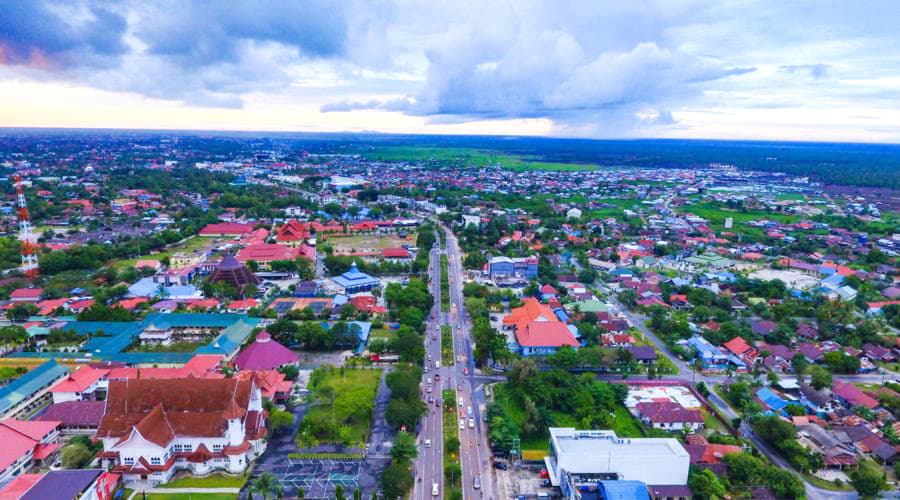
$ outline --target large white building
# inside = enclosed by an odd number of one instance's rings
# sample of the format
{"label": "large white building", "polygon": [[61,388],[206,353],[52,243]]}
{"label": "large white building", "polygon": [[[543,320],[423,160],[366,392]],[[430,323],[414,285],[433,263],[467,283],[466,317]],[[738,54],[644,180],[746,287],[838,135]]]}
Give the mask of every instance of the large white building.
{"label": "large white building", "polygon": [[142,379],[110,382],[106,410],[96,435],[105,448],[100,455],[104,466],[121,475],[126,483],[138,482],[153,485],[169,481],[176,470],[187,470],[194,474],[202,475],[218,470],[237,474],[246,470],[251,460],[265,450],[265,432],[261,392],[254,379]]}
{"label": "large white building", "polygon": [[690,461],[690,455],[675,438],[620,438],[611,430],[577,430],[573,428],[550,428],[550,455],[545,460],[551,483],[560,488],[565,498],[577,499],[581,487],[595,487],[600,480],[631,480],[640,481],[650,486],[675,485],[687,485]]}

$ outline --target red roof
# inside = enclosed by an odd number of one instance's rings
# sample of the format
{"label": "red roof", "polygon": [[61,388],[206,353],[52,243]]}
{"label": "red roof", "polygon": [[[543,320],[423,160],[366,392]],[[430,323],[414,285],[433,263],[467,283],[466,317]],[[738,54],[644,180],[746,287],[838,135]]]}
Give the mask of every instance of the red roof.
{"label": "red roof", "polygon": [[390,248],[386,248],[382,250],[382,256],[386,258],[409,258],[410,254],[408,250],[404,248],[400,247],[394,247]]}
{"label": "red roof", "polygon": [[252,260],[259,262],[269,262],[281,260],[293,260],[304,253],[300,248],[292,248],[285,245],[260,243],[248,246],[239,251],[235,258],[242,263]]}
{"label": "red roof", "polygon": [[94,368],[90,366],[83,366],[71,373],[64,379],[50,389],[50,393],[77,392],[83,392],[93,384],[107,375],[110,370]]}
{"label": "red roof", "polygon": [[860,389],[851,383],[846,383],[835,380],[832,389],[833,393],[846,401],[853,406],[863,406],[871,410],[879,406],[878,401],[867,395]]}
{"label": "red roof", "polygon": [[277,229],[276,241],[301,241],[310,237],[310,232],[305,223],[303,223],[294,219],[291,219]]}
{"label": "red roof", "polygon": [[16,477],[0,490],[0,498],[5,499],[19,499],[38,482],[44,477],[45,473],[37,473],[33,474],[21,474]]}
{"label": "red roof", "polygon": [[20,289],[13,290],[10,295],[10,299],[38,299],[43,293],[43,288],[18,288]]}
{"label": "red roof", "polygon": [[540,292],[543,294],[555,294],[558,292],[557,291],[553,286],[549,284],[545,284],[540,288]]}
{"label": "red roof", "polygon": [[252,226],[248,224],[229,222],[222,223],[217,223],[209,224],[199,231],[199,235],[241,235],[249,233],[253,230]]}
{"label": "red roof", "polygon": [[579,345],[574,336],[564,323],[559,321],[532,321],[522,330],[517,329],[516,336],[518,344],[524,347],[558,347],[565,346],[578,347]]}
{"label": "red roof", "polygon": [[3,445],[0,449],[0,470],[4,470],[9,466],[29,452],[33,452],[40,443],[46,436],[61,424],[57,421],[20,421],[12,419],[0,420],[0,441]]}
{"label": "red roof", "polygon": [[737,336],[723,345],[734,354],[739,356],[752,350],[753,348],[747,344],[747,342],[741,337]]}

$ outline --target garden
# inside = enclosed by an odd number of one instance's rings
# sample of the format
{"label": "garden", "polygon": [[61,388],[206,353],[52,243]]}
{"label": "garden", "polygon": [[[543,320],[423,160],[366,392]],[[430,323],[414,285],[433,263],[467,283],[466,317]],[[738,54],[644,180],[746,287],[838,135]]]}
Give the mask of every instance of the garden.
{"label": "garden", "polygon": [[375,405],[375,399],[381,376],[381,370],[337,368],[330,366],[324,366],[313,371],[309,380],[310,399],[311,405],[299,426],[296,438],[298,445],[302,448],[313,448],[321,444],[329,444],[360,447],[364,446],[369,436],[372,415]]}

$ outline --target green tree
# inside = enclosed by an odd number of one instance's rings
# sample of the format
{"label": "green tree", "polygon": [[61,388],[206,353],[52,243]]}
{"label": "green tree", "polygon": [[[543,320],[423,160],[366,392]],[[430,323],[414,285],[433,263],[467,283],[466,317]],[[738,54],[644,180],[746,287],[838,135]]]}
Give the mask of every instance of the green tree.
{"label": "green tree", "polygon": [[344,488],[343,485],[339,484],[335,487],[334,498],[336,500],[345,500],[344,492]]}
{"label": "green tree", "polygon": [[821,390],[832,386],[833,380],[832,374],[827,370],[820,366],[812,366],[809,370],[811,377],[810,385],[817,390]]}
{"label": "green tree", "polygon": [[854,471],[850,473],[851,482],[859,494],[865,498],[873,498],[881,491],[887,488],[886,478],[885,474],[878,465],[870,461],[866,460],[859,464],[858,468]]}
{"label": "green tree", "polygon": [[262,496],[263,500],[273,499],[282,497],[284,492],[284,488],[278,480],[272,473],[264,472],[251,482],[249,489],[252,494],[257,494]]}
{"label": "green tree", "polygon": [[84,445],[80,443],[72,443],[63,447],[60,453],[62,467],[68,469],[79,469],[85,466],[90,462],[94,455],[94,452]]}
{"label": "green tree", "polygon": [[689,475],[688,484],[695,498],[699,500],[714,500],[725,497],[727,492],[725,486],[721,483],[716,475],[709,469],[699,469],[692,466]]}
{"label": "green tree", "polygon": [[407,465],[395,463],[391,463],[383,471],[379,480],[379,486],[385,498],[393,500],[404,496],[408,490],[412,487],[413,481],[411,471]]}
{"label": "green tree", "polygon": [[294,415],[290,412],[278,409],[273,409],[270,413],[267,419],[267,426],[272,430],[273,434],[277,434],[286,429],[290,428],[294,421]]}
{"label": "green tree", "polygon": [[418,456],[418,451],[415,437],[412,434],[402,431],[397,434],[390,452],[390,457],[395,463],[408,464]]}

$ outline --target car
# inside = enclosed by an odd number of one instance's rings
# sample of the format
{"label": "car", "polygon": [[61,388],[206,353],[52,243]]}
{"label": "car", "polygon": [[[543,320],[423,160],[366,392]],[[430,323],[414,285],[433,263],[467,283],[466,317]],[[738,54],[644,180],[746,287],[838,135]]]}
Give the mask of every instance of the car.
{"label": "car", "polygon": [[549,474],[547,470],[546,469],[542,469],[540,472],[540,478],[543,479],[547,479],[549,478]]}
{"label": "car", "polygon": [[462,397],[458,397],[457,404],[458,402],[458,406],[462,406],[463,404],[463,399]]}
{"label": "car", "polygon": [[441,405],[442,404],[440,399],[436,399],[438,400],[435,400],[435,406],[436,406],[440,407]]}
{"label": "car", "polygon": [[545,479],[541,481],[541,486],[544,487],[551,487],[552,485],[551,480],[549,479]]}
{"label": "car", "polygon": [[467,414],[471,416],[473,413],[473,411],[472,406],[467,406]]}
{"label": "car", "polygon": [[509,466],[510,465],[506,462],[496,461],[493,463],[493,467],[496,469],[504,470],[508,470]]}
{"label": "car", "polygon": [[460,430],[464,430],[465,428],[465,419],[461,418],[459,420],[459,428]]}
{"label": "car", "polygon": [[432,483],[432,496],[438,496],[439,494],[439,487],[438,483]]}
{"label": "car", "polygon": [[435,364],[435,368],[438,369],[442,366],[441,365],[440,361],[436,361]]}
{"label": "car", "polygon": [[432,340],[437,340],[437,335],[435,334],[432,335]]}
{"label": "car", "polygon": [[463,373],[464,375],[468,375],[468,368],[466,368],[468,367],[464,368]]}
{"label": "car", "polygon": [[440,380],[440,375],[439,373],[435,373],[434,379],[437,381]]}
{"label": "car", "polygon": [[470,417],[468,420],[468,427],[470,428],[474,428],[475,426],[475,419]]}
{"label": "car", "polygon": [[426,388],[426,392],[431,394],[432,390],[431,386],[427,386]]}
{"label": "car", "polygon": [[429,403],[433,403],[434,401],[434,397],[432,396],[430,396],[428,400]]}
{"label": "car", "polygon": [[432,357],[429,353],[427,356],[427,360],[430,361],[431,361]]}
{"label": "car", "polygon": [[424,443],[424,445],[426,448],[430,448],[431,446],[431,441],[430,439],[426,439]]}
{"label": "car", "polygon": [[426,378],[426,383],[427,385],[431,385],[432,383],[432,379],[429,377]]}
{"label": "car", "polygon": [[473,488],[475,489],[479,489],[481,488],[481,484],[479,476],[475,476],[473,482]]}

